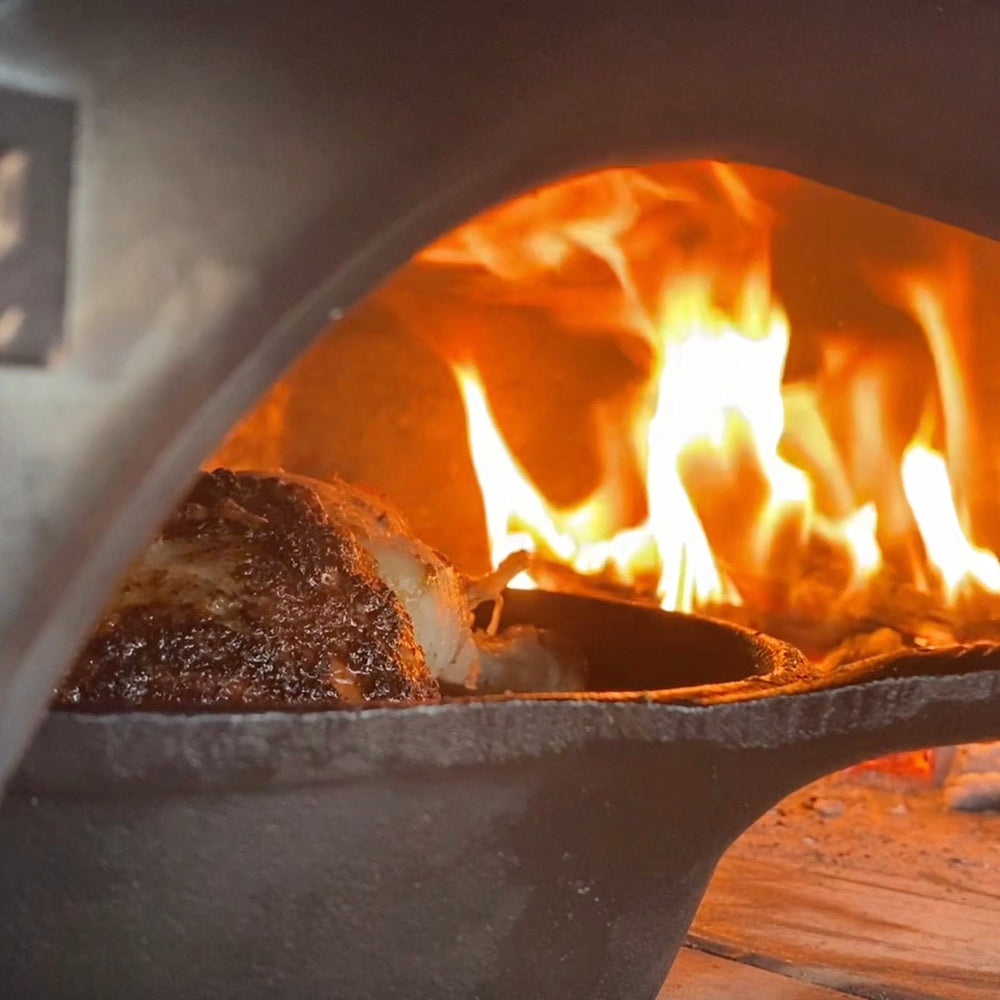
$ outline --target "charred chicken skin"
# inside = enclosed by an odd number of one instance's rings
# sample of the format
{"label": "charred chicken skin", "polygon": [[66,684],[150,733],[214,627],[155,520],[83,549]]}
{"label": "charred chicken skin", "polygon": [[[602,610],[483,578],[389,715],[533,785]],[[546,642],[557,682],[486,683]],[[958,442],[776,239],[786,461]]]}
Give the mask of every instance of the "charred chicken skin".
{"label": "charred chicken skin", "polygon": [[391,588],[380,575],[375,559],[349,529],[332,519],[309,484],[282,477],[217,470],[201,474],[193,489],[131,568],[56,695],[54,704],[108,710],[256,709],[353,705],[376,701],[426,701],[438,698],[438,689],[414,634],[412,621]]}

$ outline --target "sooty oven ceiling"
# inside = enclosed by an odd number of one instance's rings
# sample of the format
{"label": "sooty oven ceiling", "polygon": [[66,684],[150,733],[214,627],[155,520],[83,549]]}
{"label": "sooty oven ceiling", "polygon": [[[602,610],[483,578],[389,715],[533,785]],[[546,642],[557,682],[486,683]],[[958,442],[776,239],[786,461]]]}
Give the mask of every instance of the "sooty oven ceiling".
{"label": "sooty oven ceiling", "polygon": [[[54,0],[0,4],[0,86],[58,99],[74,122],[67,293],[63,325],[49,334],[56,347],[37,367],[0,364],[0,430],[4,465],[0,517],[0,778],[10,770],[45,702],[51,685],[120,569],[221,434],[324,325],[418,248],[485,205],[557,176],[613,163],[709,156],[772,165],[990,235],[1000,235],[995,183],[1000,174],[999,9],[976,2],[847,2],[823,8],[795,3],[519,3],[486,6],[444,0],[410,9],[397,4],[225,3],[204,6],[153,0],[139,5]],[[0,147],[9,148],[17,131],[11,118],[0,119]]]}

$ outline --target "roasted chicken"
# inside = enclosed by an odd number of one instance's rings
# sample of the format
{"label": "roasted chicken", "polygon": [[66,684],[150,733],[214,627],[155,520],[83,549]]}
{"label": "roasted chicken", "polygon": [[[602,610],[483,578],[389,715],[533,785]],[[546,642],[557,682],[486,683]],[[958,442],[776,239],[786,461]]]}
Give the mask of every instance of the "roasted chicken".
{"label": "roasted chicken", "polygon": [[539,688],[579,687],[582,683],[572,669],[564,670],[523,627],[507,638],[473,630],[473,610],[483,601],[498,598],[516,563],[476,581],[466,579],[442,556],[411,535],[401,515],[375,493],[339,480],[327,484],[295,475],[217,471],[201,474],[194,487],[131,567],[55,697],[58,706],[96,709],[259,709],[438,700],[439,682],[472,691],[483,667],[486,691],[503,690],[503,665],[508,654],[518,679],[537,678]]}
{"label": "roasted chicken", "polygon": [[346,531],[328,517],[313,488],[285,478],[218,471],[201,475],[189,494],[132,566],[56,696],[56,704],[104,708],[261,708],[389,700],[429,700],[437,697],[437,687],[414,635],[412,624],[391,588],[381,579],[373,557]]}

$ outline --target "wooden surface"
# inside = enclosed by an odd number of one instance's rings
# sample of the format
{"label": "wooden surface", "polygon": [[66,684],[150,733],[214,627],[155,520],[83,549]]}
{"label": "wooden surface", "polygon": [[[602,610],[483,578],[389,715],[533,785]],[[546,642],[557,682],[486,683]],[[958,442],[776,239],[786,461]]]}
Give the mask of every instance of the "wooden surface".
{"label": "wooden surface", "polygon": [[697,951],[685,947],[679,954],[667,983],[659,995],[658,1000],[846,1000],[844,994],[801,982]]}
{"label": "wooden surface", "polygon": [[[935,790],[907,796],[828,783],[809,799],[805,792],[757,825],[724,856],[694,923],[690,940],[703,950],[728,959],[719,974],[737,962],[828,988],[834,997],[845,994],[889,1000],[996,1000],[1000,995],[1000,816],[971,816],[946,812]],[[733,998],[758,995],[733,988]],[[800,994],[777,992],[781,1000]],[[706,992],[706,1000],[727,995]],[[698,992],[676,994],[694,1000]]]}

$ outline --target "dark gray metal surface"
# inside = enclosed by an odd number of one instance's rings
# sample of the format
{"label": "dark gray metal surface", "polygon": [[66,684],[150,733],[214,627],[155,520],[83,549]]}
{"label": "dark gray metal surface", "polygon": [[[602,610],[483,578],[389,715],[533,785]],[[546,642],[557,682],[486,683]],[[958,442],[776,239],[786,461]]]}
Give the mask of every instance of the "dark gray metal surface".
{"label": "dark gray metal surface", "polygon": [[[0,980],[5,998],[174,997],[406,1000],[417,997],[492,1000],[642,1000],[656,996],[721,852],[761,812],[794,788],[831,769],[886,751],[1000,735],[1000,652],[994,649],[901,656],[849,669],[836,678],[813,678],[789,647],[722,625],[647,610],[535,593],[516,597],[515,617],[535,619],[584,639],[598,678],[614,676],[623,684],[685,685],[696,675],[718,680],[714,685],[578,697],[488,701],[353,712],[199,716],[51,714],[26,758],[0,810]],[[631,653],[613,652],[625,626],[633,639]]]}
{"label": "dark gray metal surface", "polygon": [[983,0],[854,0],[833,4],[619,0],[581,4],[533,1],[486,5],[446,0],[425,4],[144,0],[9,0],[0,4],[0,84],[66,98],[78,108],[66,348],[59,364],[41,372],[0,368],[0,780],[10,771],[42,712],[50,689],[123,565],[179,494],[198,462],[242,410],[326,323],[422,244],[490,202],[561,174],[611,163],[694,156],[727,157],[778,166],[990,234],[1000,235],[1000,76],[1000,8]]}

